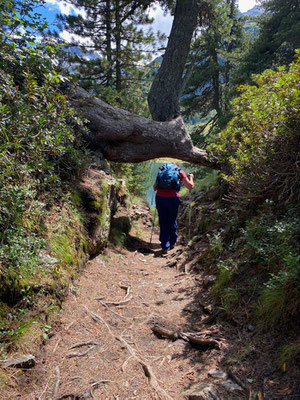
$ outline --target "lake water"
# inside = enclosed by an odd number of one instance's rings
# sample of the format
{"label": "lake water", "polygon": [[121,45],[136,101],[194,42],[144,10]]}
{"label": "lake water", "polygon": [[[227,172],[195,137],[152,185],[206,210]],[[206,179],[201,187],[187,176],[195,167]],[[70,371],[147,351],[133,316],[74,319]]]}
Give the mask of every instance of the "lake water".
{"label": "lake water", "polygon": [[150,165],[150,171],[149,176],[150,176],[148,185],[150,185],[148,189],[146,194],[147,196],[147,201],[150,208],[156,207],[155,206],[155,197],[156,191],[154,191],[153,186],[155,182],[157,174],[158,174],[159,167],[163,165],[165,163],[161,162],[151,162]]}

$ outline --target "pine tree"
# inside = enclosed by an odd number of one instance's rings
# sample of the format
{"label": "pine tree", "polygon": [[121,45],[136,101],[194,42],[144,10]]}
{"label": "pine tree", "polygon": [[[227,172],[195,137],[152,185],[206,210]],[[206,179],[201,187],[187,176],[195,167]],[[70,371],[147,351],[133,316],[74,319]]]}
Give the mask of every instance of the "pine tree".
{"label": "pine tree", "polygon": [[237,17],[237,0],[217,0],[211,7],[205,28],[201,30],[199,36],[194,42],[193,46],[194,68],[184,92],[183,106],[185,115],[192,115],[196,113],[201,117],[211,116],[207,121],[208,124],[214,124],[222,118],[229,108],[228,89],[233,69],[236,67],[235,51],[241,45],[243,38],[242,24]]}
{"label": "pine tree", "polygon": [[261,3],[265,9],[265,17],[261,19],[259,26],[259,34],[246,54],[242,65],[238,72],[237,81],[238,84],[247,83],[251,82],[251,75],[261,73],[268,68],[274,68],[278,66],[290,64],[294,59],[296,49],[300,47],[300,11],[299,0],[262,0]]}
{"label": "pine tree", "polygon": [[[69,52],[69,62],[72,66],[72,72],[79,79],[80,85],[89,90],[111,104],[124,106],[135,112],[132,96],[145,96],[143,92],[143,77],[147,69],[145,60],[150,59],[155,47],[155,36],[150,28],[146,31],[145,26],[150,25],[152,21],[147,14],[146,10],[151,1],[107,0],[72,0],[72,4],[79,8],[84,8],[85,15],[67,16],[60,15],[59,19],[63,24],[62,28],[73,34],[78,35],[81,39],[74,39],[68,47],[72,49],[80,49],[79,54],[74,54],[74,50]],[[86,39],[84,44],[82,39]]]}

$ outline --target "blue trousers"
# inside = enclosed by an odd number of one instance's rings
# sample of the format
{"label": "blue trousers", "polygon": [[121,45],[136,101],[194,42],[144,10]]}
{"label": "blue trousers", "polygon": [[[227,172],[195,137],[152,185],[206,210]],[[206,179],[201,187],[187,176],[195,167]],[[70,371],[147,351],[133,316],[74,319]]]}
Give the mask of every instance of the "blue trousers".
{"label": "blue trousers", "polygon": [[180,202],[179,197],[166,197],[156,196],[156,207],[158,212],[160,229],[160,234],[159,241],[160,239],[162,249],[167,249],[171,245],[175,245],[178,236],[177,233],[177,219],[178,209]]}

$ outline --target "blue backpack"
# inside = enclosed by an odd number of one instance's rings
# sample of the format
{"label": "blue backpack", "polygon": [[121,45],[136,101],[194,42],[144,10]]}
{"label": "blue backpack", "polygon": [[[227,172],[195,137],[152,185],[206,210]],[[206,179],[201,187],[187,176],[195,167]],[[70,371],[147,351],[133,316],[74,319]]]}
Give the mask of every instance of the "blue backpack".
{"label": "blue backpack", "polygon": [[159,169],[156,182],[157,182],[157,188],[160,189],[173,189],[178,192],[179,191],[181,186],[179,181],[180,175],[180,168],[175,165],[170,163],[167,163],[162,166]]}

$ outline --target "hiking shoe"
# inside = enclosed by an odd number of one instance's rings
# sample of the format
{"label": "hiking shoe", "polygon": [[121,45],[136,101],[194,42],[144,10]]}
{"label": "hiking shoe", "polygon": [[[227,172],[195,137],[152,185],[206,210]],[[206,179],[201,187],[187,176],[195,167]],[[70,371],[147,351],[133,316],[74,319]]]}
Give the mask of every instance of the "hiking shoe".
{"label": "hiking shoe", "polygon": [[168,248],[164,249],[162,249],[162,254],[167,254],[168,250]]}
{"label": "hiking shoe", "polygon": [[175,244],[171,245],[170,245],[169,249],[171,250],[175,248]]}

